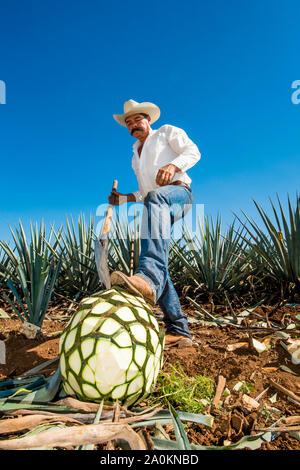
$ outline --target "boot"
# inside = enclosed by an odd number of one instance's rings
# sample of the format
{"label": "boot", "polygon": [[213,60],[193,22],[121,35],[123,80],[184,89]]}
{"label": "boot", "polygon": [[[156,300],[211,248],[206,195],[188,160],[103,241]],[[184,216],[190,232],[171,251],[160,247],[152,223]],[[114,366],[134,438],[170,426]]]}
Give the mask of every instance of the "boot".
{"label": "boot", "polygon": [[119,271],[116,271],[111,274],[111,285],[118,285],[123,287],[131,293],[135,294],[135,295],[144,297],[148,301],[153,305],[155,304],[154,299],[154,295],[151,286],[141,277],[137,275],[131,276],[130,277]]}
{"label": "boot", "polygon": [[181,335],[177,335],[170,333],[165,335],[165,348],[168,349],[171,347],[175,347],[179,348],[184,347],[192,347],[193,343],[192,339],[186,336]]}

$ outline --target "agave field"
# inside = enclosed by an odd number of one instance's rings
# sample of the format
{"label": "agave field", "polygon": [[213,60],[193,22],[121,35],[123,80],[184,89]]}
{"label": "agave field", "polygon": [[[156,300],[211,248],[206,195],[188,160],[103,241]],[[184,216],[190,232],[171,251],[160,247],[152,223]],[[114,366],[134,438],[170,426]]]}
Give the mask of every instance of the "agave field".
{"label": "agave field", "polygon": [[[95,223],[92,217],[87,222],[82,214],[76,222],[70,216],[58,230],[40,223],[26,227],[21,224],[11,229],[12,242],[0,241],[0,449],[135,450],[283,450],[300,450],[300,201],[297,195],[294,203],[288,196],[285,209],[279,197],[266,208],[254,201],[258,221],[251,220],[245,213],[235,215],[231,225],[224,230],[221,218],[207,217],[202,225],[199,219],[196,236],[186,226],[180,239],[171,238],[169,271],[177,291],[192,334],[193,347],[164,347],[163,337],[164,327],[162,310],[117,288],[105,291],[100,284],[94,258]],[[116,212],[108,247],[109,271],[119,270],[130,276],[138,266],[140,249],[140,221],[137,216],[131,221],[120,219]]]}

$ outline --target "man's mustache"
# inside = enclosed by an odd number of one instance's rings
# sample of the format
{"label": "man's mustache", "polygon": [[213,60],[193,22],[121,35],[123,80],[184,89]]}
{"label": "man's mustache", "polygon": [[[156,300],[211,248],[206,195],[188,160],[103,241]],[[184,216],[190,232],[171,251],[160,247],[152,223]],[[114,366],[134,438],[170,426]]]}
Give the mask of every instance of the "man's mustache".
{"label": "man's mustache", "polygon": [[143,128],[138,127],[134,128],[131,132],[131,134],[132,136],[134,132],[137,131],[143,131]]}

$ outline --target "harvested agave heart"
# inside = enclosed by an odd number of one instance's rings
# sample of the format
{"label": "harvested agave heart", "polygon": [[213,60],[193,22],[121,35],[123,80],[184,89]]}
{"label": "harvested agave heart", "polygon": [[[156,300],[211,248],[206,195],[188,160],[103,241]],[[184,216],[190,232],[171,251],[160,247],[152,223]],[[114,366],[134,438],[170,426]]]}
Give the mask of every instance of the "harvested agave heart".
{"label": "harvested agave heart", "polygon": [[158,374],[162,365],[164,344],[164,332],[160,329],[157,321],[151,309],[144,299],[130,294],[117,286],[98,295],[83,299],[80,304],[78,312],[73,316],[60,339],[60,366],[64,389],[67,395],[75,396],[79,399],[98,402],[104,399],[105,403],[112,403],[117,399],[124,405],[130,405],[135,404],[150,393],[154,388]]}

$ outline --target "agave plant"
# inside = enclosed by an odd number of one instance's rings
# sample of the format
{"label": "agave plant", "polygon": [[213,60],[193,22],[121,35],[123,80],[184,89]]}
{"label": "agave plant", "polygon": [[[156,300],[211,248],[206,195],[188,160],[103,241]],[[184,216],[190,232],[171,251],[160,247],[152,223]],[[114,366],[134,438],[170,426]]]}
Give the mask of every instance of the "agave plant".
{"label": "agave plant", "polygon": [[14,297],[14,303],[4,291],[2,295],[12,308],[22,322],[28,322],[41,328],[53,291],[55,282],[59,273],[61,262],[54,259],[52,252],[56,247],[56,242],[50,250],[52,230],[47,241],[45,237],[45,228],[42,221],[39,230],[37,226],[30,226],[31,239],[29,245],[22,225],[19,221],[19,229],[16,228],[16,233],[11,229],[12,236],[16,247],[13,251],[7,243],[0,241],[0,245],[9,260],[9,267],[5,271],[8,276],[6,284]]}
{"label": "agave plant", "polygon": [[[187,240],[190,236],[186,230],[185,234],[178,240],[176,240],[172,237],[170,241],[169,250],[169,258],[168,269],[173,283],[175,287],[178,291],[182,291],[184,287],[188,285],[190,281],[190,270],[186,267],[191,265],[193,259],[193,255],[189,248],[186,244]],[[178,247],[180,248],[181,252],[184,251],[184,255],[182,258],[178,257]]]}
{"label": "agave plant", "polygon": [[119,214],[116,212],[116,218],[112,222],[112,233],[109,241],[108,250],[108,263],[111,271],[120,270],[127,275],[131,274],[137,269],[139,262],[140,248],[140,221],[136,212],[133,221],[133,226],[132,229],[127,218],[120,219]]}
{"label": "agave plant", "polygon": [[6,282],[10,274],[10,259],[7,255],[7,254],[0,245],[0,287],[3,288],[6,284]]}
{"label": "agave plant", "polygon": [[56,285],[55,291],[76,300],[79,298],[92,293],[99,288],[99,280],[95,263],[94,248],[94,218],[90,217],[88,224],[86,223],[84,215],[80,214],[76,228],[71,215],[70,220],[66,217],[66,228],[63,228],[56,236],[57,247],[54,255],[61,260],[62,266]]}
{"label": "agave plant", "polygon": [[[233,222],[223,237],[221,229],[221,218],[217,217],[216,225],[211,217],[211,221],[206,217],[203,225],[198,218],[198,224],[200,236],[195,235],[193,238],[186,226],[184,236],[180,243],[174,241],[173,250],[179,263],[188,275],[189,281],[189,287],[198,295],[205,295],[212,299],[216,297],[223,300],[225,294],[229,294],[233,292],[238,292],[244,284],[250,269],[249,263],[241,256],[245,249],[246,243],[242,238],[242,229],[236,231]],[[178,265],[177,270],[181,269]],[[174,271],[174,262],[172,268]]]}
{"label": "agave plant", "polygon": [[260,258],[266,272],[289,290],[300,292],[300,204],[298,196],[295,209],[292,206],[288,195],[288,205],[289,221],[286,217],[282,205],[278,196],[279,212],[270,198],[270,201],[274,216],[273,222],[264,209],[255,201],[254,202],[263,223],[263,229],[255,222],[249,219],[246,214],[242,211],[251,227],[244,225],[250,237],[248,243],[257,259]]}

